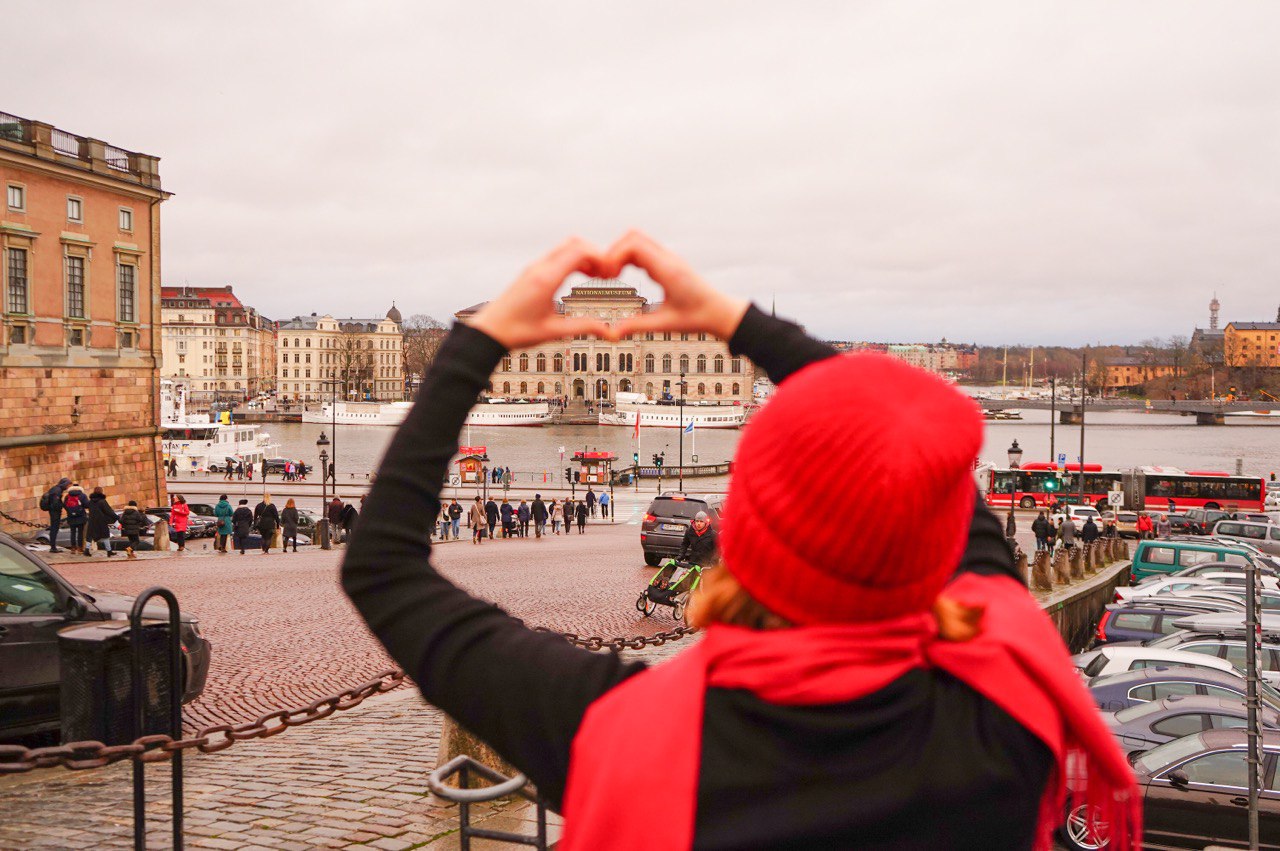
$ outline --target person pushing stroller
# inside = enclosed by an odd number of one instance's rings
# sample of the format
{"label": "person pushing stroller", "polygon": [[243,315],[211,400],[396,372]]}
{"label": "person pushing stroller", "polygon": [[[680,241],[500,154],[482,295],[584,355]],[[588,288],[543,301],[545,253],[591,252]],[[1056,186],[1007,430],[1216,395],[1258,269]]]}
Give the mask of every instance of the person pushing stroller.
{"label": "person pushing stroller", "polygon": [[714,566],[718,561],[718,535],[706,511],[698,511],[684,534],[679,555],[677,560],[705,567]]}

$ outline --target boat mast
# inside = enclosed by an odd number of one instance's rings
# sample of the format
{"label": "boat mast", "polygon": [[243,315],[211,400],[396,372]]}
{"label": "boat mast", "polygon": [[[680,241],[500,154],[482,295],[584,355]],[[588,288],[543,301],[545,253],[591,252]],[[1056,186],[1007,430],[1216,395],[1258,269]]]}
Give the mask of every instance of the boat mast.
{"label": "boat mast", "polygon": [[1008,354],[1008,347],[1005,345],[1004,350],[1001,385],[1002,389],[1002,398],[1007,399],[1007,376]]}

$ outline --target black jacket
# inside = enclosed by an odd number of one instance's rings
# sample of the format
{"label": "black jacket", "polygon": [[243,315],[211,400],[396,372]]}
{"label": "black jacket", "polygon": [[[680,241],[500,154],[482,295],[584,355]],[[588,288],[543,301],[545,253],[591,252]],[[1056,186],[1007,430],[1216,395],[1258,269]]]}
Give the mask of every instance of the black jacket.
{"label": "black jacket", "polygon": [[340,518],[341,525],[345,531],[350,532],[355,526],[360,515],[358,510],[350,503],[343,508]]}
{"label": "black jacket", "polygon": [[147,529],[149,525],[145,515],[135,507],[129,506],[124,509],[120,516],[121,531],[124,536],[137,536]]}
{"label": "black jacket", "polygon": [[285,507],[280,515],[280,520],[284,536],[293,536],[297,534],[299,517],[298,511],[296,507]]}
{"label": "black jacket", "polygon": [[705,567],[715,565],[718,561],[718,534],[714,526],[709,526],[700,536],[691,524],[686,528],[681,545],[680,559]]}
{"label": "black jacket", "polygon": [[576,517],[579,521],[585,520],[589,513],[587,503],[583,501],[578,501],[575,505],[575,509],[574,509]]}
{"label": "black jacket", "polygon": [[531,505],[531,512],[533,520],[537,523],[545,523],[548,517],[548,510],[544,501],[539,498],[535,498]]}
{"label": "black jacket", "polygon": [[232,517],[233,531],[236,536],[249,536],[253,530],[254,524],[254,512],[246,505],[242,505],[237,508]]}
{"label": "black jacket", "polygon": [[279,512],[276,506],[272,503],[260,502],[254,509],[253,515],[256,529],[264,534],[272,534],[279,524]]}
{"label": "black jacket", "polygon": [[498,506],[493,500],[489,500],[484,506],[485,515],[489,524],[496,524],[499,518],[500,514]]}
{"label": "black jacket", "polygon": [[1031,529],[1037,539],[1047,539],[1053,536],[1054,531],[1048,520],[1042,516],[1038,516],[1036,520],[1032,523]]}
{"label": "black jacket", "polygon": [[[83,526],[87,523],[89,503],[88,496],[81,490],[74,490],[66,493],[63,499],[63,506],[65,513],[65,524],[69,527]],[[74,506],[70,505],[73,496],[78,500],[78,504]]]}
{"label": "black jacket", "polygon": [[118,521],[118,516],[110,506],[105,496],[94,492],[89,498],[88,519],[86,534],[86,539],[94,541],[110,537],[110,525]]}
{"label": "black jacket", "polygon": [[1081,534],[1083,542],[1087,543],[1091,543],[1097,540],[1101,534],[1099,528],[1091,516],[1086,521],[1082,529]]}
{"label": "black jacket", "polygon": [[461,504],[454,502],[448,506],[448,515],[451,520],[461,518],[464,512]]}
{"label": "black jacket", "polygon": [[[872,848],[899,851],[1031,848],[1052,756],[1038,740],[998,706],[948,674],[927,667],[913,671],[861,700],[820,707],[771,705],[742,690],[711,688],[706,694],[693,849],[766,848]],[[454,325],[426,376],[417,403],[393,439],[368,499],[369,515],[342,562],[342,586],[390,654],[412,677],[426,700],[464,725],[532,779],[541,795],[558,807],[568,774],[571,746],[585,712],[600,696],[645,668],[642,662],[573,647],[555,634],[535,632],[499,608],[456,587],[433,567],[428,535],[397,518],[431,515],[467,413],[506,352],[495,340],[467,325]],[[728,345],[734,354],[748,357],[775,382],[835,352],[794,326],[751,307]],[[976,499],[967,548],[956,571],[1018,578],[999,521]],[[699,723],[700,719],[665,719],[663,723]]]}

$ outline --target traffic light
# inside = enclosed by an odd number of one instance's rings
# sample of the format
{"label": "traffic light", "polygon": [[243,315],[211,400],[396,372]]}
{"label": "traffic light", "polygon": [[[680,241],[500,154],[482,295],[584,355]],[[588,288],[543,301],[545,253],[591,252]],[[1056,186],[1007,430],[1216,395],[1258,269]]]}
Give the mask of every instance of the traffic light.
{"label": "traffic light", "polygon": [[[638,451],[633,453],[633,464],[638,465],[639,463],[639,455]],[[1273,477],[1274,479],[1274,474]]]}
{"label": "traffic light", "polygon": [[1058,491],[1060,486],[1060,479],[1055,475],[1045,479],[1043,484],[1045,492],[1053,493]]}
{"label": "traffic light", "polygon": [[567,482],[572,479],[571,467],[567,466],[564,469],[564,475]]}

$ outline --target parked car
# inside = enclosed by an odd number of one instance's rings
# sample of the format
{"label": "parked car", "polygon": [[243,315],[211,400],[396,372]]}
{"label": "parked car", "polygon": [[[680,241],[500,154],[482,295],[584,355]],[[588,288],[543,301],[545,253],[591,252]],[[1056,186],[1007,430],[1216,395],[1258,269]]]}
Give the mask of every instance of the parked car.
{"label": "parked car", "polygon": [[1151,581],[1144,581],[1134,586],[1118,586],[1115,591],[1115,598],[1117,602],[1140,599],[1148,597],[1166,595],[1173,592],[1193,588],[1215,587],[1219,584],[1208,576],[1202,577],[1160,576],[1162,577],[1151,577]]}
{"label": "parked car", "polygon": [[1068,505],[1063,512],[1053,514],[1051,519],[1056,524],[1062,521],[1069,515],[1079,530],[1084,524],[1088,519],[1092,518],[1101,531],[1104,522],[1101,513],[1095,508],[1089,506],[1075,505]]}
{"label": "parked car", "polygon": [[1178,667],[1205,668],[1233,673],[1235,669],[1229,661],[1213,657],[1207,654],[1194,654],[1181,650],[1138,645],[1134,646],[1106,646],[1075,655],[1072,661],[1078,671],[1087,679],[1156,667]]}
{"label": "parked car", "polygon": [[[111,545],[113,551],[122,551],[130,545],[127,539],[122,536],[119,531],[119,523],[112,525]],[[48,546],[50,542],[49,529],[40,529],[30,537],[23,539],[24,543]],[[57,541],[57,547],[71,551],[70,540],[70,530],[64,525],[59,530]],[[149,538],[144,538],[139,541],[137,551],[151,550],[153,548]],[[90,542],[92,550],[98,550],[96,542]]]}
{"label": "parked car", "polygon": [[[1098,707],[1104,711],[1117,712],[1130,706],[1179,694],[1219,697],[1242,701],[1246,695],[1246,682],[1240,674],[1206,668],[1154,667],[1118,674],[1092,678],[1087,685]],[[1258,684],[1261,699],[1271,708],[1280,711],[1280,693],[1264,681]]]}
{"label": "parked car", "polygon": [[641,522],[640,539],[645,561],[649,566],[657,566],[663,558],[675,557],[679,554],[684,534],[696,513],[704,510],[718,527],[723,496],[717,495],[695,495],[667,491],[652,501]]}
{"label": "parked car", "polygon": [[[1210,592],[1201,593],[1198,589],[1190,589],[1163,595],[1158,595],[1156,599],[1172,598],[1177,599],[1202,600],[1207,596],[1212,599],[1222,599],[1225,595],[1240,600],[1242,607],[1246,598],[1247,588],[1243,585],[1223,585]],[[1263,611],[1273,611],[1280,610],[1280,591],[1274,590],[1262,590],[1258,596]]]}
{"label": "parked car", "polygon": [[1263,522],[1236,520],[1220,520],[1213,526],[1213,535],[1217,538],[1247,541],[1269,555],[1280,555],[1280,527],[1269,522]]}
{"label": "parked car", "polygon": [[[1246,565],[1238,563],[1218,562],[1203,562],[1197,565],[1183,569],[1171,574],[1154,574],[1145,578],[1138,583],[1138,587],[1167,578],[1181,577],[1190,578],[1211,574],[1246,576]],[[1259,574],[1273,578],[1280,577],[1280,572],[1266,563],[1268,559],[1255,559]]]}
{"label": "parked car", "polygon": [[[80,589],[68,582],[54,568],[6,534],[0,532],[0,735],[7,737],[58,729],[60,721],[59,708],[60,673],[57,634],[65,627],[83,623],[127,618],[135,598],[95,589]],[[181,641],[184,657],[183,702],[190,702],[202,693],[209,668],[211,647],[201,634],[198,619],[188,612],[181,613]],[[167,619],[167,608],[160,602],[143,610],[148,618]]]}
{"label": "parked car", "polygon": [[1114,514],[1118,536],[1122,538],[1132,538],[1136,539],[1138,535],[1137,527],[1138,513],[1130,511],[1121,511]]}
{"label": "parked car", "polygon": [[1192,508],[1182,512],[1188,520],[1188,530],[1193,534],[1204,535],[1208,534],[1216,523],[1220,520],[1229,518],[1229,513],[1216,508]]}
{"label": "parked car", "polygon": [[[1231,664],[1242,675],[1246,668],[1246,647],[1245,634],[1242,629],[1235,637],[1227,633],[1210,633],[1186,631],[1179,631],[1147,644],[1147,650],[1173,650],[1215,657]],[[1280,643],[1273,634],[1269,639],[1265,635],[1258,656],[1260,674],[1265,681],[1274,685],[1280,682]]]}
{"label": "parked car", "polygon": [[1130,585],[1153,574],[1171,574],[1181,569],[1203,563],[1224,561],[1247,564],[1251,557],[1251,552],[1234,545],[1212,542],[1165,540],[1140,540],[1135,550],[1130,571]]}
{"label": "parked car", "polygon": [[[1204,697],[1193,695],[1174,695],[1169,697],[1136,705],[1116,713],[1103,713],[1104,720],[1125,751],[1132,756],[1178,738],[1214,729],[1238,729],[1247,727],[1247,702],[1217,697]],[[1280,730],[1280,712],[1260,706],[1259,718],[1263,727],[1270,730]]]}
{"label": "parked car", "polygon": [[[1235,729],[1215,729],[1172,740],[1143,753],[1132,763],[1143,802],[1144,847],[1156,849],[1173,848],[1201,849],[1230,843],[1229,847],[1246,847],[1248,838],[1247,800],[1244,790],[1248,788],[1247,732]],[[1106,830],[1090,817],[1087,803],[1073,800],[1064,825],[1059,831],[1059,838],[1071,851],[1091,851],[1109,848]],[[1276,782],[1264,782],[1259,795],[1259,827],[1268,847],[1275,847],[1270,840],[1280,834],[1280,790]],[[1262,740],[1264,779],[1273,778],[1280,755],[1280,735],[1267,732]]]}
{"label": "parked car", "polygon": [[1095,641],[1097,645],[1133,642],[1147,642],[1181,630],[1176,622],[1198,615],[1221,613],[1225,607],[1221,601],[1168,599],[1135,601],[1131,603],[1111,604],[1105,608],[1096,629]]}
{"label": "parked car", "polygon": [[[187,538],[192,539],[208,537],[213,537],[216,533],[218,523],[212,511],[212,506],[209,506],[209,513],[197,512],[193,508],[188,518]],[[143,512],[148,521],[148,531],[144,534],[153,535],[153,524],[158,520],[169,521],[170,509],[166,506],[159,507],[148,507]]]}
{"label": "parked car", "polygon": [[284,473],[287,465],[291,459],[278,457],[264,459],[265,468],[268,473]]}

